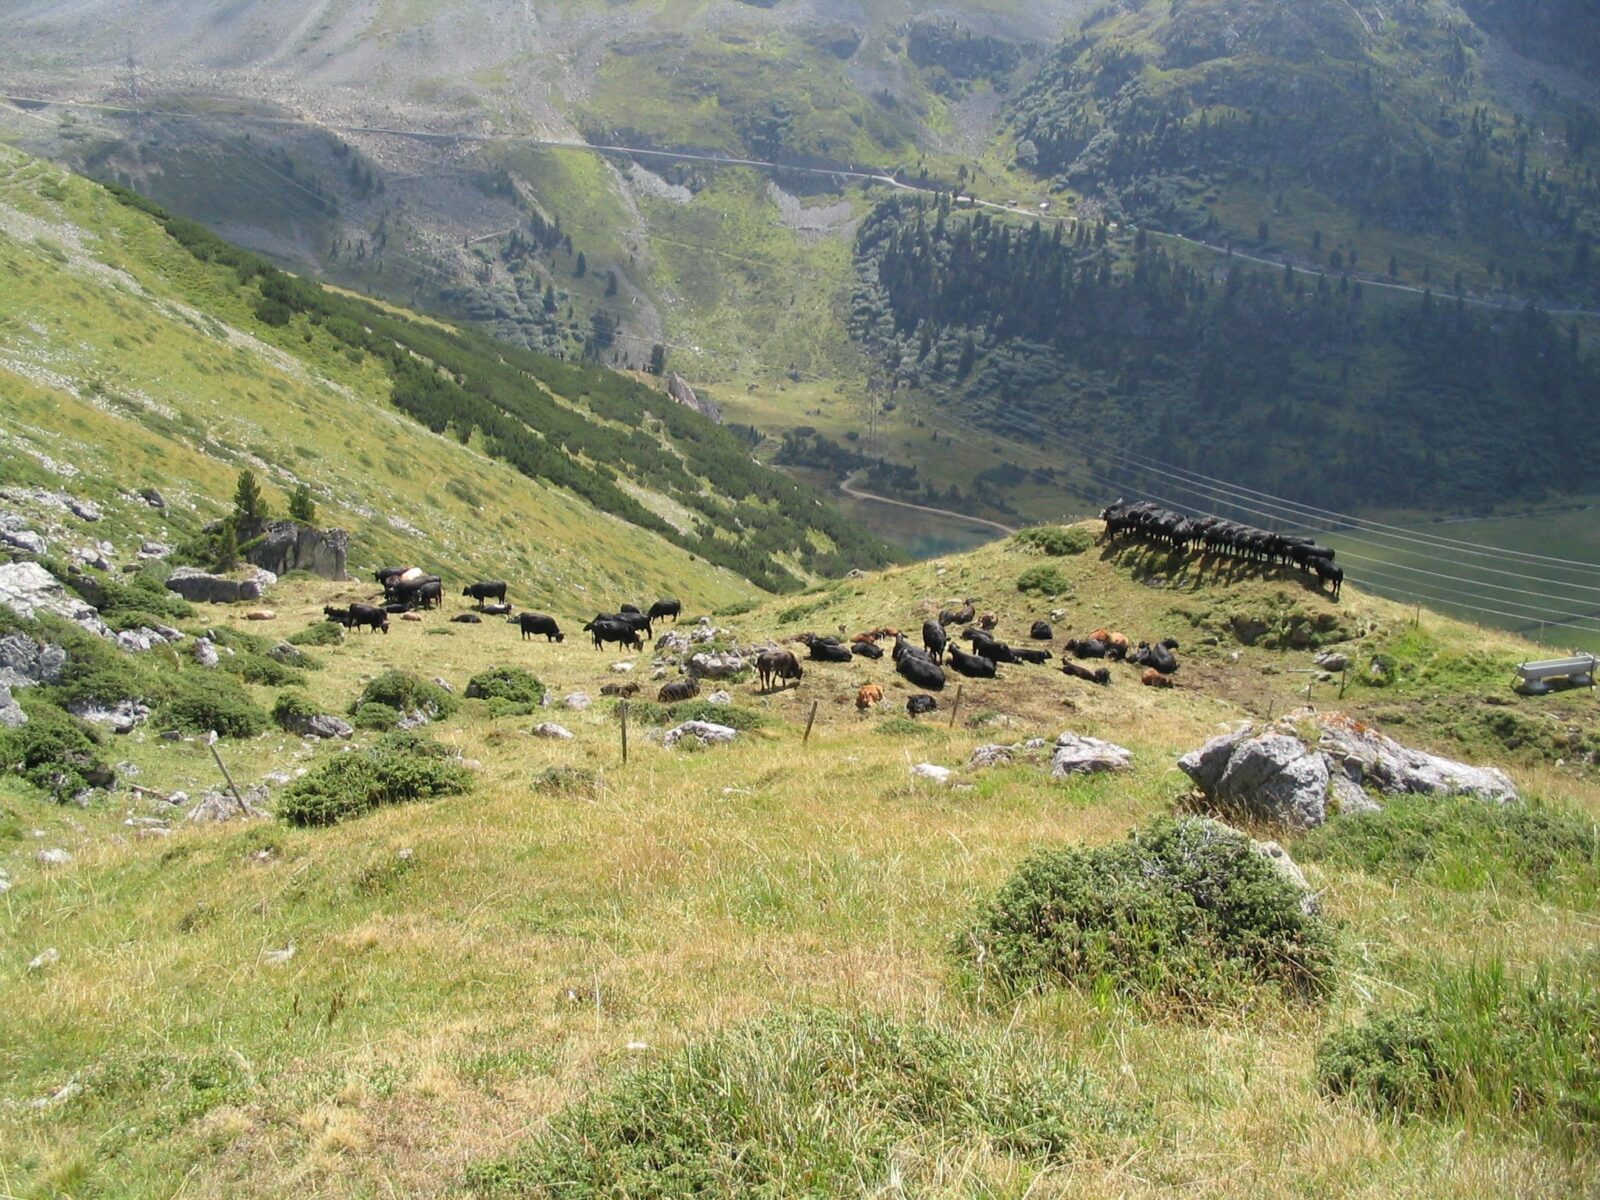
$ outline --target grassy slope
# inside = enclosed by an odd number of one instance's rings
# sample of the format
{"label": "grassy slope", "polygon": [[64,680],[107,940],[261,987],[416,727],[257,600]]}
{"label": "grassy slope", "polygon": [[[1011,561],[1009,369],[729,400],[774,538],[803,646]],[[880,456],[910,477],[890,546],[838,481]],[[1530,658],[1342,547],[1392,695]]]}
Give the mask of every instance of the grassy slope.
{"label": "grassy slope", "polygon": [[[1093,1159],[1033,1181],[951,1146],[901,1163],[920,1195],[1125,1195],[1544,1196],[1582,1192],[1590,1169],[1534,1142],[1426,1123],[1396,1126],[1320,1096],[1310,1085],[1311,1051],[1321,1031],[1422,986],[1438,966],[1495,956],[1525,966],[1587,947],[1593,915],[1567,904],[1376,880],[1351,869],[1309,867],[1324,904],[1345,926],[1338,1001],[1324,1017],[1274,1005],[1197,1024],[1147,1021],[1131,1008],[1068,994],[1024,1003],[1015,1014],[971,1005],[955,985],[949,942],[974,900],[1038,845],[1104,842],[1170,805],[1182,789],[1172,758],[1241,714],[1290,706],[1307,677],[1260,670],[1304,666],[1310,655],[1199,643],[1186,611],[1208,626],[1234,614],[1332,610],[1293,580],[1219,580],[1130,552],[1056,560],[1076,598],[1024,602],[1012,585],[1034,556],[1001,545],[780,600],[729,623],[744,637],[891,622],[914,626],[935,604],[968,594],[1006,614],[1000,633],[1020,640],[1030,619],[1059,606],[1058,638],[1104,621],[1142,635],[1174,632],[1186,644],[1178,691],[1140,689],[1125,668],[1109,690],[1085,688],[1044,669],[1008,668],[1000,682],[967,686],[957,727],[936,718],[923,736],[884,733],[849,702],[859,681],[881,679],[897,712],[905,692],[886,663],[812,668],[799,689],[767,699],[738,683],[736,700],[778,719],[733,747],[696,754],[663,750],[635,732],[630,763],[621,766],[611,705],[553,714],[578,735],[560,744],[529,737],[530,717],[492,721],[472,702],[436,735],[484,764],[475,796],[389,810],[332,830],[188,829],[142,841],[121,820],[161,806],[129,799],[87,812],[53,807],[4,787],[0,861],[16,883],[0,913],[8,1019],[0,1033],[0,1159],[15,1195],[159,1195],[181,1176],[189,1196],[448,1194],[469,1162],[510,1150],[548,1115],[640,1057],[652,1057],[707,1029],[811,1001],[884,1010],[998,1031],[1015,1021],[1099,1073],[1120,1096],[1152,1102],[1155,1122],[1122,1159]],[[522,643],[502,625],[445,626],[447,612],[319,651],[318,698],[337,707],[378,671],[397,665],[456,683],[491,662],[529,665],[558,695],[608,681],[611,658],[579,644]],[[1349,592],[1338,614],[1407,664],[1404,684],[1381,693],[1353,687],[1346,707],[1406,715],[1442,700],[1505,692],[1498,665],[1526,647],[1429,616],[1414,634],[1403,609]],[[912,762],[962,763],[975,744],[1065,729],[1108,737],[1135,750],[1133,775],[1058,784],[1023,766],[976,775],[971,790],[930,789],[909,779]],[[136,734],[117,745],[157,790],[208,786],[213,775],[204,746]],[[1527,792],[1600,814],[1593,777],[1520,758],[1514,772]],[[285,633],[363,587],[291,582],[273,598]],[[296,740],[272,735],[230,749],[242,782],[307,759]],[[549,795],[529,783],[555,764],[600,772],[593,795]],[[49,872],[31,862],[38,845],[67,846],[76,862]],[[810,746],[801,750],[801,726],[813,699],[821,708]],[[50,946],[61,961],[37,972],[23,964]],[[1515,710],[1540,720],[1552,701],[1515,701]],[[293,958],[271,966],[262,953],[293,945]],[[1140,582],[1156,568],[1173,577],[1166,589]],[[65,1100],[29,1107],[74,1082]]]}
{"label": "grassy slope", "polygon": [[[118,488],[154,485],[177,501],[177,529],[222,514],[239,467],[253,464],[282,493],[304,479],[315,492],[324,522],[352,530],[352,570],[398,556],[417,555],[454,574],[509,575],[517,600],[532,605],[573,604],[582,593],[634,586],[686,593],[711,604],[750,594],[750,586],[629,525],[599,514],[567,493],[541,486],[482,454],[429,432],[387,406],[389,379],[374,362],[351,363],[327,335],[296,323],[275,332],[255,321],[247,304],[144,217],[52,167],[8,153],[0,163],[0,250],[7,276],[7,310],[0,340],[8,403],[0,449],[9,470],[39,476],[35,450],[77,466],[87,477],[71,486],[113,506],[108,530],[131,529],[146,515],[142,504],[119,497]],[[401,533],[389,518],[407,521],[422,535]]]}

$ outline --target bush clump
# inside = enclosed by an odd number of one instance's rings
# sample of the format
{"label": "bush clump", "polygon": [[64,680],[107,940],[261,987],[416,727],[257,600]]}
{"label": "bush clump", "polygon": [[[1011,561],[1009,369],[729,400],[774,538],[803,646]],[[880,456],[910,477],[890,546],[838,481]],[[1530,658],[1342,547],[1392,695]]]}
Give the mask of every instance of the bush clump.
{"label": "bush clump", "polygon": [[279,817],[291,825],[320,826],[335,824],[383,806],[467,793],[473,782],[470,770],[452,757],[448,748],[404,730],[386,736],[370,749],[344,754],[330,760],[284,790],[277,807]]}
{"label": "bush clump", "polygon": [[268,728],[269,717],[242,687],[220,672],[188,672],[176,680],[172,693],[161,707],[162,718],[173,728],[199,733],[215,730],[220,736],[238,738],[253,737]]}
{"label": "bush clump", "polygon": [[1530,1128],[1554,1141],[1587,1153],[1600,1145],[1600,990],[1591,971],[1572,987],[1556,987],[1545,973],[1520,979],[1497,962],[1436,975],[1421,1005],[1372,1013],[1361,1023],[1329,1035],[1317,1052],[1318,1083],[1331,1094],[1352,1096],[1387,1114],[1461,1119]]}
{"label": "bush clump", "polygon": [[1600,824],[1577,813],[1536,804],[1493,805],[1470,800],[1407,795],[1388,798],[1380,811],[1341,814],[1301,838],[1295,845],[1296,856],[1388,877],[1406,878],[1457,891],[1527,892],[1593,907],[1600,895]]}
{"label": "bush clump", "polygon": [[766,727],[772,724],[772,718],[761,712],[731,704],[714,704],[702,698],[675,704],[666,704],[649,701],[633,701],[628,705],[630,718],[642,725],[675,725],[689,721],[703,721],[722,725],[742,731],[747,731]]}
{"label": "bush clump", "polygon": [[1072,590],[1070,581],[1056,566],[1049,564],[1040,564],[1023,571],[1017,578],[1016,586],[1018,591],[1027,594],[1046,596],[1058,596],[1067,594]]}
{"label": "bush clump", "polygon": [[[705,1038],[656,1063],[637,1069],[558,1114],[543,1134],[510,1156],[470,1168],[468,1186],[495,1196],[558,1195],[574,1200],[618,1196],[647,1200],[694,1196],[713,1200],[760,1197],[861,1195],[863,1179],[888,1179],[898,1166],[909,1171],[906,1194],[915,1194],[979,1145],[989,1154],[1042,1165],[1102,1153],[1140,1126],[1142,1114],[1107,1098],[1085,1072],[1025,1038],[955,1036],[938,1029],[870,1014],[842,1014],[826,1009],[776,1017]],[[899,1154],[909,1143],[924,1153]]]}
{"label": "bush clump", "polygon": [[1094,537],[1088,530],[1074,526],[1038,526],[1019,531],[1012,537],[1016,543],[1054,557],[1079,555],[1088,551],[1094,544]]}
{"label": "bush clump", "polygon": [[115,775],[99,754],[100,734],[89,725],[72,717],[41,697],[24,693],[17,700],[30,719],[26,724],[16,728],[0,727],[0,768],[15,772],[35,786],[50,793],[58,800],[65,800],[86,788],[111,786]]}
{"label": "bush clump", "polygon": [[357,705],[351,715],[352,723],[359,729],[374,731],[387,731],[396,729],[402,717],[401,712],[389,705],[375,702],[368,702]]}
{"label": "bush clump", "polygon": [[1319,998],[1332,988],[1333,937],[1325,921],[1305,906],[1303,893],[1277,872],[1244,835],[1210,820],[1160,819],[1120,843],[1094,848],[1045,851],[1027,860],[981,909],[960,944],[984,976],[1013,991],[1062,984],[1106,989],[1153,1004],[1195,1008],[1237,1003],[1248,986],[1269,984],[1298,997]]}
{"label": "bush clump", "polygon": [[907,715],[898,715],[879,722],[878,733],[886,735],[912,735],[927,736],[937,732],[936,727],[930,723],[921,722]]}
{"label": "bush clump", "polygon": [[546,690],[541,681],[526,669],[515,666],[500,666],[481,672],[470,679],[465,690],[466,697],[502,702],[501,707],[520,707],[524,713],[529,712],[542,703]]}
{"label": "bush clump", "polygon": [[343,627],[332,621],[323,620],[315,622],[306,628],[291,635],[286,639],[289,644],[296,646],[312,646],[316,647],[340,644],[344,639],[345,633]]}
{"label": "bush clump", "polygon": [[419,712],[430,720],[451,716],[457,709],[458,701],[450,692],[409,672],[391,670],[369,681],[349,710],[359,716],[361,708],[371,705],[383,705],[402,715]]}
{"label": "bush clump", "polygon": [[316,705],[302,692],[286,690],[280,693],[275,700],[271,713],[274,723],[283,729],[293,732],[303,727],[304,722],[320,716],[326,715],[325,711]]}

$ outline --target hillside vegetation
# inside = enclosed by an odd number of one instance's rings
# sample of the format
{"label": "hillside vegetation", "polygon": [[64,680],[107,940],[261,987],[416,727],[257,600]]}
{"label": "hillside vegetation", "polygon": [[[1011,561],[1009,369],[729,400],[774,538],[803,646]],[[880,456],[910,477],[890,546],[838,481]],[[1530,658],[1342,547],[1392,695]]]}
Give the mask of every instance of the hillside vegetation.
{"label": "hillside vegetation", "polygon": [[[646,386],[603,369],[566,364],[320,289],[126,193],[111,194],[19,154],[5,154],[6,254],[14,286],[3,346],[21,398],[6,421],[7,446],[23,478],[60,477],[38,454],[123,486],[217,480],[217,490],[193,501],[199,512],[225,496],[227,465],[249,462],[268,471],[286,492],[302,481],[356,530],[362,560],[393,548],[395,531],[435,510],[439,563],[475,562],[494,577],[518,568],[541,577],[545,596],[569,595],[587,579],[563,579],[556,550],[585,554],[585,543],[607,564],[683,563],[681,576],[717,577],[690,564],[702,559],[772,590],[796,589],[802,573],[886,562],[890,551],[793,482],[752,462],[739,438]],[[96,463],[114,450],[123,456],[121,472]],[[551,537],[554,513],[567,514],[567,533]],[[680,571],[654,575],[670,595]],[[661,551],[603,546],[629,539]],[[377,488],[384,476],[392,480],[388,500]],[[503,554],[506,537],[521,551]],[[206,458],[204,468],[176,464]]]}
{"label": "hillside vegetation", "polygon": [[[928,1196],[1267,1195],[1582,1196],[1595,1179],[1593,972],[1595,753],[1576,742],[1592,713],[1588,692],[1521,699],[1505,686],[1525,644],[1347,591],[1336,606],[1291,573],[1231,573],[1135,548],[1093,546],[1094,525],[847,580],[712,621],[714,646],[888,622],[911,628],[952,599],[975,596],[1019,645],[1033,619],[1053,620],[1054,646],[1099,624],[1181,642],[1176,689],[1148,689],[1124,666],[1103,689],[1030,665],[945,690],[939,713],[913,722],[888,661],[808,666],[800,685],[767,696],[746,676],[728,682],[733,745],[665,748],[658,731],[684,714],[639,705],[623,764],[617,708],[597,688],[626,677],[654,687],[647,653],[624,675],[582,640],[522,642],[512,626],[449,622],[465,605],[303,650],[310,684],[238,682],[259,711],[296,692],[337,713],[404,676],[456,689],[431,725],[405,735],[358,732],[353,752],[272,731],[220,745],[238,783],[277,816],[193,825],[161,797],[220,784],[203,741],[161,739],[162,720],[101,747],[123,784],[66,807],[12,774],[0,781],[0,933],[8,1018],[0,1027],[0,1138],[8,1190],[19,1195],[165,1195],[179,1176],[193,1195],[609,1195],[621,1180],[637,1195],[878,1195],[886,1184]],[[1172,760],[1233,721],[1303,704],[1345,709],[1416,745],[1510,767],[1527,800],[1502,812],[1468,799],[1399,802],[1301,836],[1262,828],[1304,861],[1315,911],[1234,834],[1183,818],[1191,800]],[[247,622],[242,609],[206,605],[179,625],[214,632],[241,657],[374,588],[292,579],[273,592],[274,623]],[[1058,780],[1023,742],[1066,729],[1119,742],[1133,753],[1132,771]],[[516,666],[552,698],[587,692],[593,707],[505,708]],[[1052,958],[1013,901],[1084,922]],[[1349,687],[1299,674],[1320,642],[1351,656]],[[964,766],[984,742],[1020,747],[994,767]],[[1024,595],[1017,583],[1041,565],[1053,568],[1052,595]],[[1180,934],[1183,912],[1205,912],[1205,954]],[[857,685],[885,684],[886,707],[859,714]],[[947,785],[911,776],[921,761],[956,769]],[[203,669],[156,661],[150,668],[186,680]],[[567,741],[530,735],[545,720],[568,727]],[[471,679],[500,681],[486,698],[464,698]]]}

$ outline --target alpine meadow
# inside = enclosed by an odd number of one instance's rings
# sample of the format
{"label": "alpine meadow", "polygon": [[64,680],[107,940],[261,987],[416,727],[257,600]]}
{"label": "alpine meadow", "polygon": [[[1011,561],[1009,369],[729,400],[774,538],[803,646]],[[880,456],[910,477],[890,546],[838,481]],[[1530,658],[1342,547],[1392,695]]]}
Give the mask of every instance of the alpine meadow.
{"label": "alpine meadow", "polygon": [[1600,1195],[1600,523],[1600,254],[1600,17],[1579,0],[976,0],[319,0],[15,1],[0,5],[0,1136],[0,1198],[882,1198],[1585,1197]]}

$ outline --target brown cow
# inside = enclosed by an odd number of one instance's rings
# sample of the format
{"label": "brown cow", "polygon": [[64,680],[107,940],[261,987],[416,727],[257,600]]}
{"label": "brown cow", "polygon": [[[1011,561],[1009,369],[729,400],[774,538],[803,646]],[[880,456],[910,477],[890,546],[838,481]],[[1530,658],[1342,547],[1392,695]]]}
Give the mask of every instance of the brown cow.
{"label": "brown cow", "polygon": [[1153,668],[1148,668],[1141,674],[1140,681],[1142,685],[1161,688],[1171,688],[1175,686],[1174,682],[1169,676],[1162,673]]}
{"label": "brown cow", "polygon": [[980,629],[987,632],[992,631],[997,627],[998,621],[998,616],[993,612],[983,614],[979,621],[979,625]]}
{"label": "brown cow", "polygon": [[856,699],[856,707],[863,712],[883,701],[884,693],[880,684],[870,683],[860,687]]}
{"label": "brown cow", "polygon": [[1107,656],[1116,660],[1124,660],[1127,656],[1131,647],[1128,637],[1122,633],[1101,628],[1090,634],[1091,638],[1105,643],[1107,648]]}
{"label": "brown cow", "polygon": [[851,639],[852,644],[877,644],[880,634],[875,630],[856,634]]}
{"label": "brown cow", "polygon": [[631,698],[640,692],[640,684],[636,681],[630,681],[622,684],[614,683],[604,685],[601,689],[601,694],[605,696],[613,696],[623,698]]}

